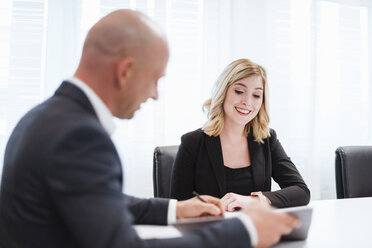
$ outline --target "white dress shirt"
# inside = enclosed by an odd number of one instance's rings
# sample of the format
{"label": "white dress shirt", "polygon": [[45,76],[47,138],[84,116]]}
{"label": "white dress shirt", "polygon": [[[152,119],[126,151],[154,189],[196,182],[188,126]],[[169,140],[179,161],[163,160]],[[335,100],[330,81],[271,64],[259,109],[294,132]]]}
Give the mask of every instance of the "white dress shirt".
{"label": "white dress shirt", "polygon": [[[107,107],[104,103],[99,97],[89,86],[79,79],[74,76],[66,81],[68,81],[76,86],[84,92],[91,103],[96,113],[101,124],[110,136],[114,131],[116,126],[115,125],[111,111]],[[237,216],[242,222],[246,228],[250,236],[252,247],[256,246],[258,242],[258,237],[256,229],[250,217],[244,214]],[[168,224],[174,223],[176,220],[176,208],[177,200],[171,199],[168,206],[168,213],[167,218]]]}

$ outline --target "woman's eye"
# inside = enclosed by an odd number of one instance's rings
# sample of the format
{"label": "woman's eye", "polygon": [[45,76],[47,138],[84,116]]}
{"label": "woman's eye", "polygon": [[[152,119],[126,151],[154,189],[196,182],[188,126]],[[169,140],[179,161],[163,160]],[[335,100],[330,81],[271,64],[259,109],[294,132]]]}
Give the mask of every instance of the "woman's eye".
{"label": "woman's eye", "polygon": [[256,98],[260,98],[262,96],[258,95],[252,95]]}
{"label": "woman's eye", "polygon": [[238,94],[243,94],[244,92],[239,90],[235,90],[235,93]]}

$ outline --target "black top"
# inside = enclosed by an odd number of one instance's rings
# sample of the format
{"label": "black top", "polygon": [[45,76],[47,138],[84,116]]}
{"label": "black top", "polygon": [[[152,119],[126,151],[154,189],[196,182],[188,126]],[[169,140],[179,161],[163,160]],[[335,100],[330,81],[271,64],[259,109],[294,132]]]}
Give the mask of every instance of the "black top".
{"label": "black top", "polygon": [[235,168],[235,169],[225,166],[226,188],[226,192],[230,192],[239,194],[244,195],[250,195],[253,190],[253,183],[252,166],[250,166],[239,168]]}

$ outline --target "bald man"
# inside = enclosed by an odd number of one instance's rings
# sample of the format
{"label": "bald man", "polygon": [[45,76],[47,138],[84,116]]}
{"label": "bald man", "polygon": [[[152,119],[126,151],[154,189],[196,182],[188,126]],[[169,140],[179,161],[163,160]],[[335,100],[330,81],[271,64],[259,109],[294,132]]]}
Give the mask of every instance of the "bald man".
{"label": "bald man", "polygon": [[207,203],[194,199],[179,201],[163,199],[141,199],[122,194],[122,169],[120,159],[110,136],[114,129],[113,116],[122,119],[131,119],[142,103],[149,98],[158,99],[157,82],[164,74],[168,60],[169,52],[166,40],[160,29],[145,16],[137,12],[128,10],[118,10],[106,16],[93,26],[86,38],[80,63],[74,77],[63,82],[52,97],[31,110],[19,121],[8,142],[5,155],[0,197],[0,247],[85,247],[90,248],[111,247],[238,247],[267,246],[277,242],[282,234],[290,232],[294,226],[298,225],[298,220],[289,215],[276,213],[269,207],[253,201],[250,208],[244,210],[246,215],[214,224],[175,239],[141,240],[133,228],[133,224],[152,224],[165,225],[177,219],[196,217],[206,214],[219,215],[223,213],[219,199],[203,195]]}

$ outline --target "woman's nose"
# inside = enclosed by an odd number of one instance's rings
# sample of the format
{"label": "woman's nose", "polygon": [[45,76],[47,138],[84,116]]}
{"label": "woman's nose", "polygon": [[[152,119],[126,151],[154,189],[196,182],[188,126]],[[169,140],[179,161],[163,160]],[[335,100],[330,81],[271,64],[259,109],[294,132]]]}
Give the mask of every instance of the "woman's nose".
{"label": "woman's nose", "polygon": [[248,99],[242,99],[241,101],[242,105],[248,106],[252,105],[250,100]]}

